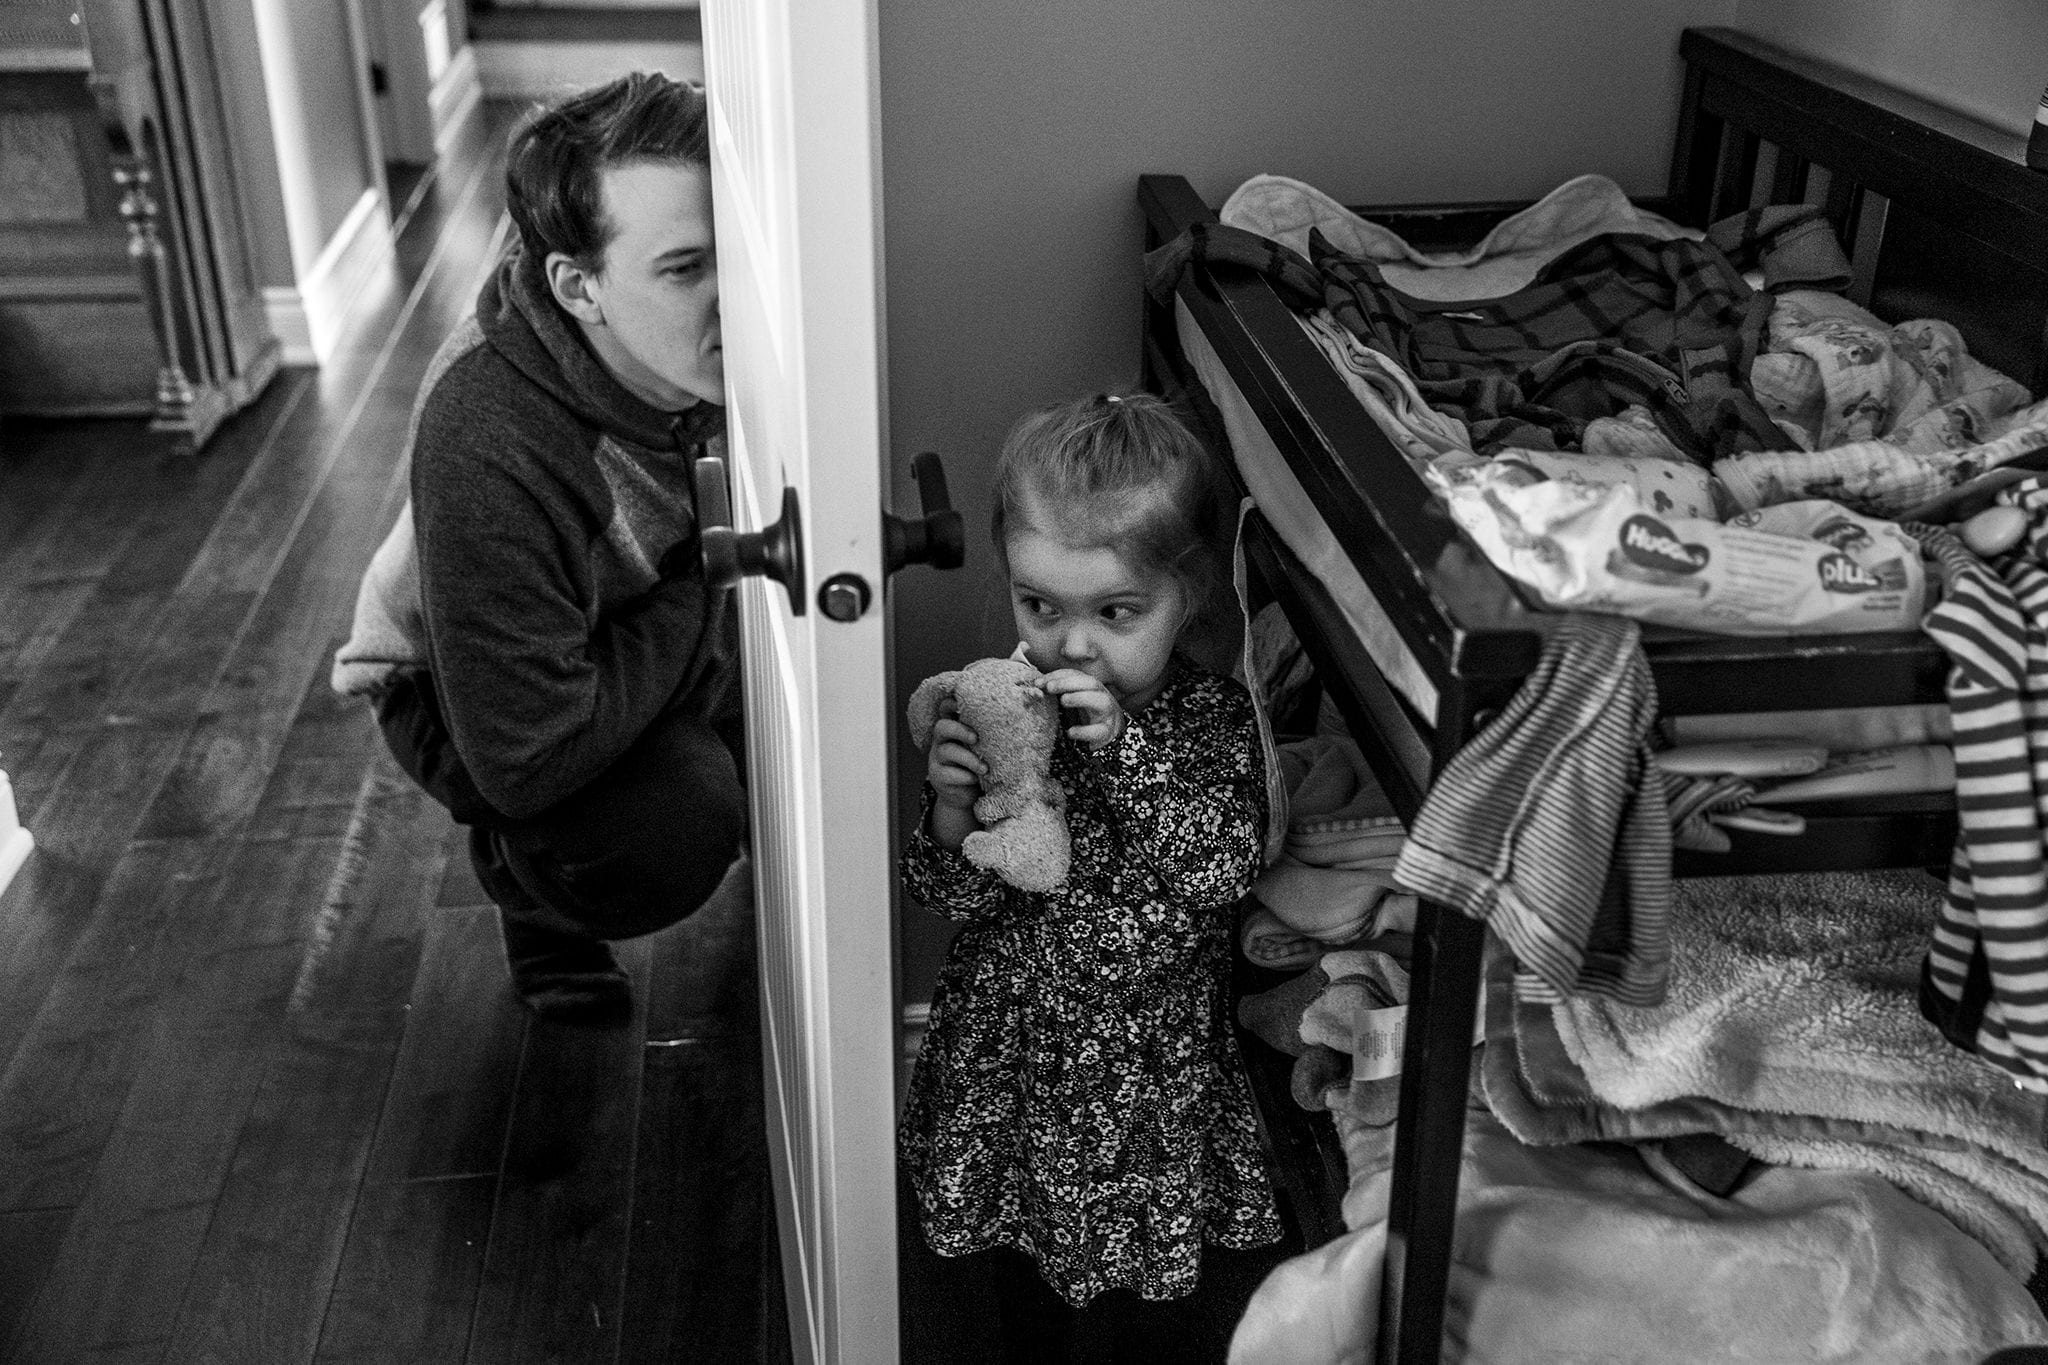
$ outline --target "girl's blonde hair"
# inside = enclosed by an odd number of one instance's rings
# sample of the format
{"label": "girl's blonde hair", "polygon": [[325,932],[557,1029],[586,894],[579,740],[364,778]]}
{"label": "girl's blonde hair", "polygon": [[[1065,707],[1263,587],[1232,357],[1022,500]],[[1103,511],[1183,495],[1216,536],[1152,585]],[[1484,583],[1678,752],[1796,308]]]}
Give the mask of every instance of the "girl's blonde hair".
{"label": "girl's blonde hair", "polygon": [[1103,394],[1039,409],[1020,419],[1005,439],[996,470],[992,534],[998,562],[1008,573],[1006,535],[1023,524],[1077,548],[1109,548],[1126,557],[1136,569],[1167,573],[1182,587],[1190,621],[1211,621],[1224,596],[1221,545],[1227,532],[1227,505],[1211,455],[1170,404],[1148,393]]}

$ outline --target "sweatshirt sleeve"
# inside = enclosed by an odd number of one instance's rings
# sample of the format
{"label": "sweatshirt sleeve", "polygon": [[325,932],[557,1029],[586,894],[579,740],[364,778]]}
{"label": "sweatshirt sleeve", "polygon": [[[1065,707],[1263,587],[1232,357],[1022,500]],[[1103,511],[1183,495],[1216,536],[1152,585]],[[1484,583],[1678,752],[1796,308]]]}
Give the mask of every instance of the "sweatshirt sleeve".
{"label": "sweatshirt sleeve", "polygon": [[699,578],[679,576],[658,581],[647,593],[593,623],[586,615],[589,537],[569,503],[531,485],[537,465],[521,461],[518,444],[550,436],[547,430],[514,432],[451,406],[428,404],[414,445],[413,487],[422,599],[431,662],[455,744],[482,795],[510,818],[537,814],[580,788],[624,753],[702,665],[708,613],[717,609]]}
{"label": "sweatshirt sleeve", "polygon": [[1145,861],[1172,898],[1202,908],[1230,904],[1247,892],[1261,865],[1266,801],[1262,754],[1249,698],[1236,684],[1213,678],[1184,702],[1196,716],[1194,724],[1172,727],[1173,739],[1154,738],[1142,720],[1130,720],[1117,740],[1090,756],[1126,848]]}

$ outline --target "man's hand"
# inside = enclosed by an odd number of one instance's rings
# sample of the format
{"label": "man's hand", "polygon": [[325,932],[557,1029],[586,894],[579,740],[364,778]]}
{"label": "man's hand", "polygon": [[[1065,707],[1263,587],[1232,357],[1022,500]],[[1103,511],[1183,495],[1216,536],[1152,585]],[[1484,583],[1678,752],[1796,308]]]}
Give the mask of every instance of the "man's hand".
{"label": "man's hand", "polygon": [[1078,669],[1062,669],[1047,674],[1040,679],[1040,688],[1056,698],[1064,711],[1072,711],[1081,713],[1080,723],[1068,726],[1068,735],[1092,751],[1105,747],[1121,736],[1126,723],[1126,716],[1120,704],[1100,681]]}
{"label": "man's hand", "polygon": [[957,852],[968,834],[981,827],[972,809],[982,794],[981,778],[988,770],[974,748],[979,741],[975,732],[958,719],[957,702],[950,697],[941,702],[940,717],[933,726],[927,757],[927,778],[934,791],[935,800],[930,819],[931,833],[942,846]]}

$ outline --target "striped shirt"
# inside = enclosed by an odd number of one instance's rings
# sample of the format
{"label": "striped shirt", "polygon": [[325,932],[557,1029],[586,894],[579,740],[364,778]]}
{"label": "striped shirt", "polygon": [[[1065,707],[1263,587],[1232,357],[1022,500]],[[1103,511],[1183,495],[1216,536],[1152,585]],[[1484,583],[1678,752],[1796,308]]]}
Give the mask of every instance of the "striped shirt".
{"label": "striped shirt", "polygon": [[1508,704],[1444,766],[1410,829],[1394,874],[1403,887],[1487,922],[1518,960],[1517,990],[1523,999],[1551,1002],[1583,991],[1637,1006],[1662,1002],[1669,973],[1672,834],[1664,785],[1650,773],[1648,739],[1657,713],[1654,685],[1634,621],[1611,615],[1564,616],[1547,638],[1537,665]]}
{"label": "striped shirt", "polygon": [[1999,495],[2028,513],[2029,530],[2016,549],[1985,564],[1939,528],[1912,528],[1947,571],[1947,593],[1926,616],[1923,628],[1951,657],[1947,688],[1953,721],[1959,834],[1952,856],[1948,892],[1922,969],[1921,1010],[1951,1041],[2006,1070],[2024,1089],[2048,1092],[2048,868],[2044,868],[2043,831],[2048,828],[2048,573],[2039,564],[2048,547],[2048,483],[2033,477]]}

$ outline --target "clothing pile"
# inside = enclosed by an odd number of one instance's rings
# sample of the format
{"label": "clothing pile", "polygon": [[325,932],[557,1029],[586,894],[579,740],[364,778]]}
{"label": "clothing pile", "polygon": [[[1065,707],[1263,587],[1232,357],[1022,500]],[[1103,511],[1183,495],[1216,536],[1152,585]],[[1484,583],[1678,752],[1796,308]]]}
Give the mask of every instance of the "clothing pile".
{"label": "clothing pile", "polygon": [[1842,633],[1915,628],[1928,604],[1919,561],[1889,520],[1941,515],[2048,460],[2048,404],[1971,355],[1953,325],[1929,318],[1889,325],[1843,297],[1849,266],[1822,211],[1810,205],[1776,205],[1736,215],[1696,234],[1632,206],[1609,180],[1582,176],[1505,221],[1471,252],[1430,255],[1296,180],[1260,175],[1238,189],[1215,224],[1200,225],[1147,257],[1148,286],[1163,300],[1193,260],[1249,265],[1267,277],[1377,424],[1427,477],[1490,560],[1547,604],[1731,634]]}
{"label": "clothing pile", "polygon": [[[1546,1005],[1519,995],[1506,954],[1490,958],[1477,1104],[1468,1114],[1445,1330],[1445,1358],[1468,1362],[1642,1358],[1650,1341],[1661,1359],[1980,1364],[2003,1344],[2048,1340],[2048,1323],[2024,1283],[2048,1234],[2048,1149],[2041,1144],[2044,1099],[2014,1090],[1990,1068],[1945,1048],[1914,1012],[1914,968],[1935,904],[1934,885],[1918,873],[1696,880],[1680,885],[1673,919],[1674,965],[1664,1004],[1640,1008],[1589,994]],[[1341,1105],[1332,1107],[1352,1180],[1342,1206],[1347,1233],[1278,1267],[1251,1299],[1231,1346],[1234,1365],[1288,1365],[1374,1359],[1392,1169],[1393,1133]],[[1719,1182],[1687,1154],[1721,1143],[1739,1157]]]}
{"label": "clothing pile", "polygon": [[1279,744],[1278,759],[1287,796],[1288,819],[1280,857],[1264,869],[1252,887],[1253,906],[1240,929],[1240,947],[1247,959],[1261,966],[1282,969],[1307,967],[1325,950],[1378,934],[1413,931],[1416,897],[1399,889],[1392,872],[1405,840],[1403,828],[1353,740],[1342,736],[1314,735]]}

